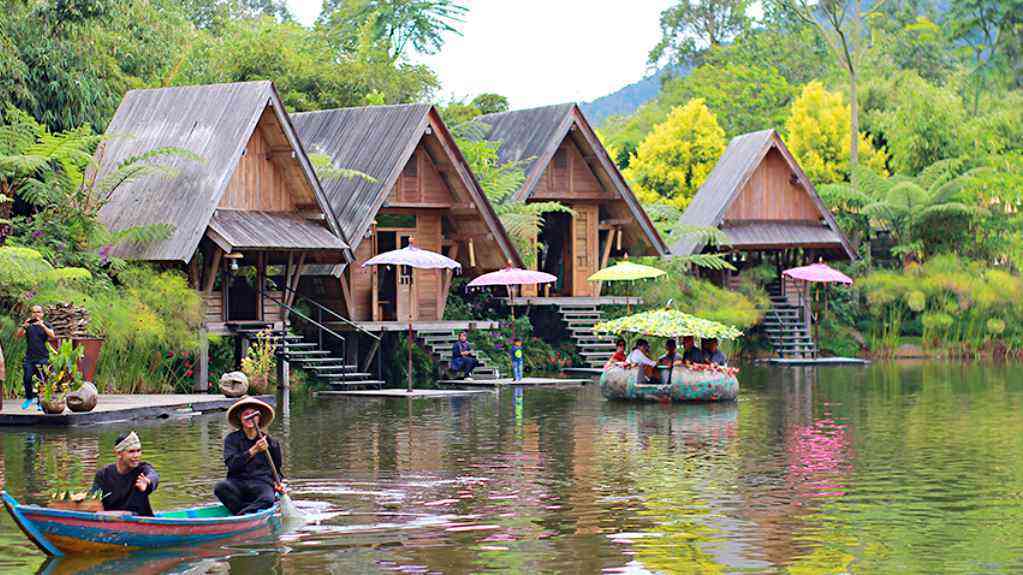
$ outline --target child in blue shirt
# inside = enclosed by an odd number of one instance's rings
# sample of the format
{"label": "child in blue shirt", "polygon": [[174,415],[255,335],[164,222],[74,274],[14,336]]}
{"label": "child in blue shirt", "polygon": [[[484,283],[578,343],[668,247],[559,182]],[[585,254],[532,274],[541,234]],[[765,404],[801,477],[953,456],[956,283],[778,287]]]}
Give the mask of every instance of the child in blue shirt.
{"label": "child in blue shirt", "polygon": [[523,377],[524,351],[522,344],[522,340],[519,338],[514,338],[512,347],[510,348],[513,376],[513,381],[521,381]]}

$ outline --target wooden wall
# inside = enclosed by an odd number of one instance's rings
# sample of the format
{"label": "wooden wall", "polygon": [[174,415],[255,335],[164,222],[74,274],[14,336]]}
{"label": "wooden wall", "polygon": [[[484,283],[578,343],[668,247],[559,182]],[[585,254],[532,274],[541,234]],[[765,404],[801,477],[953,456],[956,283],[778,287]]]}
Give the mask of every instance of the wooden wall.
{"label": "wooden wall", "polygon": [[[417,301],[414,307],[414,317],[418,320],[438,320],[443,300],[448,295],[441,292],[443,272],[439,270],[414,270],[414,277]],[[416,239],[416,245],[420,248],[440,253],[442,249],[442,234],[441,215],[438,210],[417,214]]]}
{"label": "wooden wall", "polygon": [[387,205],[394,206],[408,206],[415,205],[436,208],[450,207],[454,202],[452,195],[429,156],[420,144],[415,153],[409,160],[387,198]]}
{"label": "wooden wall", "polygon": [[577,146],[570,137],[566,137],[538,181],[532,199],[539,200],[584,200],[615,199],[614,195],[605,191]]}
{"label": "wooden wall", "polygon": [[754,172],[726,213],[725,221],[743,220],[764,221],[776,220],[818,221],[822,216],[805,188],[799,183],[791,183],[793,173],[779,152],[772,148]]}
{"label": "wooden wall", "polygon": [[[372,319],[372,283],[375,276],[371,267],[362,267],[362,263],[374,256],[376,239],[374,233],[373,236],[362,240],[355,252],[356,261],[348,265],[345,273],[349,274],[350,288],[352,299],[353,321],[368,321]],[[343,309],[336,310],[343,315],[347,315]]]}

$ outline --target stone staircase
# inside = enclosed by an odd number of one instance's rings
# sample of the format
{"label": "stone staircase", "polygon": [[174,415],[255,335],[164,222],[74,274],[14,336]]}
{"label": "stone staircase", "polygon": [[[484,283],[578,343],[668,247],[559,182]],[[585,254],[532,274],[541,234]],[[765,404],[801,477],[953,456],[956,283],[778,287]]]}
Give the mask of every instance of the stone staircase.
{"label": "stone staircase", "polygon": [[812,358],[816,357],[818,350],[811,331],[812,327],[805,315],[804,310],[801,306],[792,303],[780,293],[780,288],[776,285],[769,285],[768,289],[771,300],[771,306],[766,313],[762,324],[764,332],[772,346],[776,355],[781,358]]}
{"label": "stone staircase", "polygon": [[567,327],[578,351],[585,364],[580,367],[602,368],[614,350],[614,338],[608,335],[598,334],[593,331],[593,326],[603,320],[603,313],[596,304],[559,304],[559,312],[563,322]]}
{"label": "stone staircase", "polygon": [[[442,376],[447,373],[453,345],[457,339],[457,334],[450,329],[428,330],[421,329],[415,334],[418,341],[431,356],[441,371]],[[487,365],[483,356],[477,355],[479,365],[471,372],[474,380],[491,380],[500,378],[499,370],[495,367]]]}
{"label": "stone staircase", "polygon": [[[374,378],[375,374],[359,371],[358,367],[347,363],[345,359],[335,352],[321,347],[318,343],[308,340],[302,336],[279,329],[271,331],[271,339],[277,346],[276,357],[287,361],[292,365],[300,367],[315,380],[326,384],[335,390],[343,390],[371,388],[382,388],[385,382]],[[249,327],[237,330],[238,334],[253,342],[257,340],[257,335],[263,328]]]}

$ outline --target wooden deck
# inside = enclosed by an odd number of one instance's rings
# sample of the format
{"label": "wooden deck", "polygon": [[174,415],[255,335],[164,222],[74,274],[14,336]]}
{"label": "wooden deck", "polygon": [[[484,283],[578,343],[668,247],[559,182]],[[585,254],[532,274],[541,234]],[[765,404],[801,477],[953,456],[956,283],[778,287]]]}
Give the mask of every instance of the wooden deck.
{"label": "wooden deck", "polygon": [[323,391],[317,392],[313,395],[318,398],[347,397],[380,398],[445,398],[492,393],[488,390],[476,389],[453,390],[449,389],[415,389],[410,392],[404,388],[392,388],[390,389],[338,391]]}
{"label": "wooden deck", "polygon": [[867,365],[872,363],[868,360],[860,358],[838,357],[821,357],[817,358],[769,358],[766,363],[777,365],[808,366],[813,365]]}
{"label": "wooden deck", "polygon": [[515,381],[510,378],[488,379],[475,379],[470,381],[462,379],[454,380],[437,380],[439,384],[444,385],[473,387],[523,387],[556,386],[577,387],[593,383],[591,379],[567,378],[552,378],[526,377],[519,381]]}
{"label": "wooden deck", "polygon": [[[114,394],[100,396],[97,406],[93,411],[85,413],[74,413],[67,411],[61,415],[45,415],[33,405],[31,410],[21,410],[21,399],[6,399],[0,412],[0,426],[65,426],[98,424],[156,418],[167,418],[179,416],[188,416],[213,411],[224,411],[238,399],[227,398],[222,395],[204,394],[177,394],[129,395]],[[272,405],[276,403],[276,395],[263,395],[256,397]]]}
{"label": "wooden deck", "polygon": [[[498,321],[482,320],[473,320],[469,321],[413,321],[413,331],[417,332],[422,331],[434,332],[463,330],[467,331],[471,329],[482,330],[496,329],[499,325]],[[356,324],[361,328],[370,332],[384,332],[407,331],[408,327],[408,321],[357,321]],[[327,326],[333,329],[351,330],[352,326],[342,322],[328,322]]]}
{"label": "wooden deck", "polygon": [[[562,306],[591,306],[614,305],[638,305],[643,303],[641,298],[637,297],[611,296],[602,296],[598,297],[515,297],[511,305],[520,306],[530,305],[541,306],[551,305]],[[501,298],[504,303],[509,303],[507,298]]]}

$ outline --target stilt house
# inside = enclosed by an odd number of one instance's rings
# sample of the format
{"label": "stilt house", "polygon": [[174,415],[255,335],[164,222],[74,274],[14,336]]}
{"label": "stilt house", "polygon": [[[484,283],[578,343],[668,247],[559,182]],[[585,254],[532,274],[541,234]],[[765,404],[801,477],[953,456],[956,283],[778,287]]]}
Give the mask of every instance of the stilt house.
{"label": "stilt house", "polygon": [[587,277],[608,264],[611,257],[667,254],[668,249],[635,196],[577,105],[571,103],[481,116],[478,120],[490,127],[483,139],[501,142],[499,158],[502,163],[520,162],[525,170],[526,180],[511,200],[518,202],[557,201],[572,209],[573,214],[547,213],[538,238],[538,268],[560,277],[559,281],[545,290],[547,296],[594,298],[600,295],[600,285],[587,281]]}
{"label": "stilt house", "polygon": [[[452,271],[362,267],[362,263],[379,253],[401,248],[414,241],[416,246],[444,254],[462,263],[462,273],[470,277],[511,264],[521,266],[521,261],[505,231],[435,108],[430,105],[398,105],[340,109],[295,114],[293,118],[300,137],[311,153],[325,153],[337,168],[354,169],[372,178],[353,177],[324,181],[324,187],[345,238],[349,238],[356,261],[342,271],[335,268],[336,281],[319,277],[310,288],[318,301],[325,302],[348,318],[372,330],[404,329],[410,311],[418,326],[442,321],[453,276]],[[414,292],[410,298],[407,284],[413,279]]]}
{"label": "stilt house", "polygon": [[[195,153],[202,161],[177,157],[167,161],[176,172],[172,177],[150,176],[130,181],[119,187],[99,213],[101,221],[112,230],[168,223],[174,227],[166,239],[141,246],[129,245],[116,248],[112,255],[186,270],[191,284],[202,293],[205,303],[204,327],[207,332],[230,335],[247,325],[278,325],[286,320],[284,308],[291,303],[303,266],[312,263],[344,263],[352,260],[352,254],[272,82],[266,81],[140,90],[127,92],[106,131],[109,138],[97,153],[100,176],[115,169],[122,161],[161,147],[176,147]],[[205,384],[205,373],[197,373],[197,383]]]}
{"label": "stilt house", "polygon": [[[856,259],[855,252],[827,207],[776,131],[770,129],[737,136],[731,142],[682,216],[681,222],[689,226],[716,227],[728,238],[725,245],[709,246],[695,236],[683,237],[672,245],[672,255],[686,255],[716,251],[723,252],[739,271],[766,263],[776,268],[778,280],[770,286],[774,303],[765,323],[768,335],[780,355],[814,355],[817,347],[810,335],[811,318],[802,286],[781,279],[781,271],[820,260]],[[725,272],[720,279],[726,285],[737,279],[737,272]]]}

